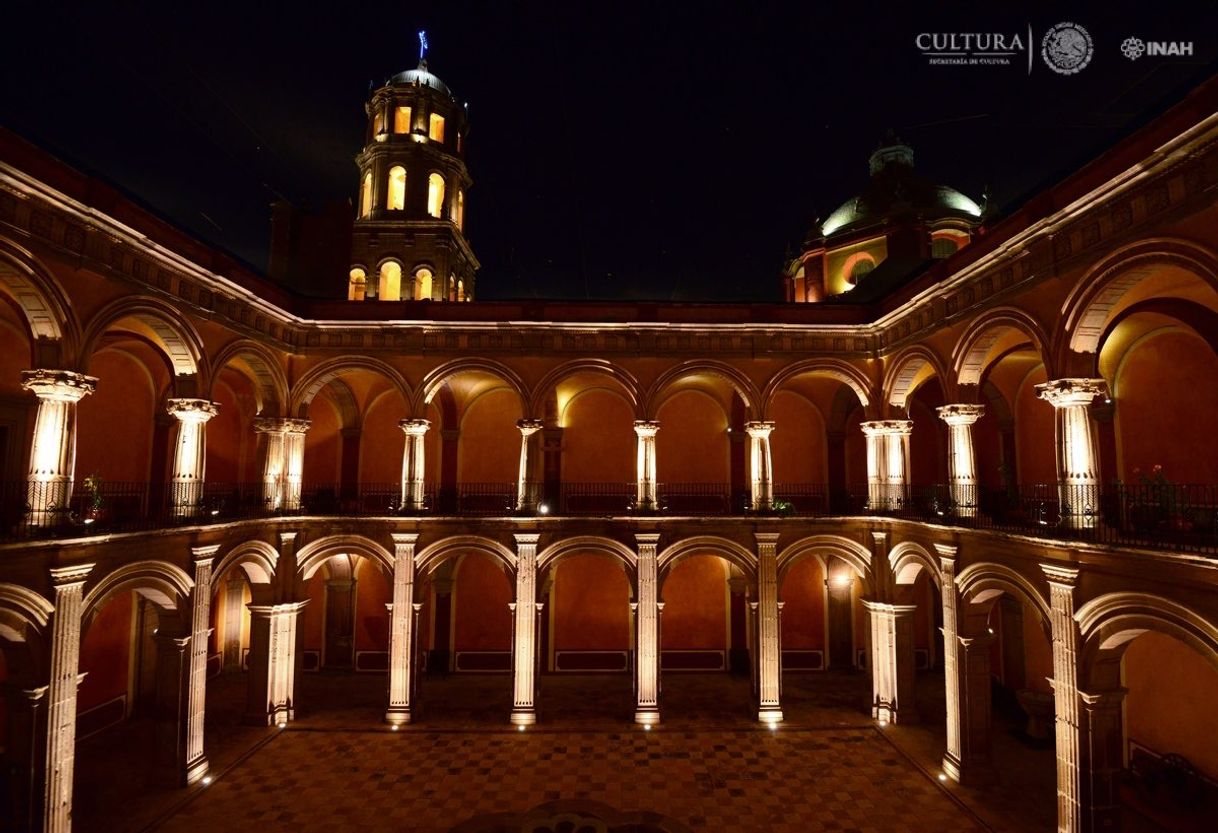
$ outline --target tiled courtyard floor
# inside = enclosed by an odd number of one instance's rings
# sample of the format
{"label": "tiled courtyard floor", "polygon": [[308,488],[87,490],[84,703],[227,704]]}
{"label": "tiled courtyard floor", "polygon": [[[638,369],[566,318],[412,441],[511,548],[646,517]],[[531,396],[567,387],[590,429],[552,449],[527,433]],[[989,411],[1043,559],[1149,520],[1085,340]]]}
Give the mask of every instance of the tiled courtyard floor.
{"label": "tiled courtyard floor", "polygon": [[995,734],[995,757],[1004,776],[986,790],[968,790],[936,781],[942,749],[941,678],[926,677],[919,689],[929,718],[923,726],[876,728],[865,711],[870,686],[863,675],[788,675],[782,696],[787,720],[774,732],[758,725],[750,707],[748,682],[721,675],[665,676],[663,726],[647,733],[631,724],[630,679],[618,676],[542,676],[538,698],[539,725],[519,733],[507,725],[511,696],[508,676],[457,676],[423,683],[416,723],[397,733],[383,728],[384,676],[308,675],[302,683],[298,721],[285,731],[237,728],[237,714],[244,693],[240,676],[209,682],[208,747],[215,783],[189,791],[156,788],[138,753],[146,739],[135,722],[81,745],[74,829],[88,831],[380,831],[458,831],[462,833],[562,829],[554,819],[595,817],[607,823],[596,831],[904,831],[941,830],[1052,831],[1055,797],[1052,751],[1020,748],[1000,728]]}

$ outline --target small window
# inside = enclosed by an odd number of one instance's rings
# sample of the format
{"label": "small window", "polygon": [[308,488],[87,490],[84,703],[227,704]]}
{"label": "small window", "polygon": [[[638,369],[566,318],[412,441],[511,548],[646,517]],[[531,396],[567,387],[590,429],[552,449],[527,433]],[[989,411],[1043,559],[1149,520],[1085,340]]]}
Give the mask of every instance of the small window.
{"label": "small window", "polygon": [[394,261],[388,261],[381,265],[379,280],[379,296],[382,301],[397,301],[401,299],[401,276],[402,272],[401,265]]}
{"label": "small window", "polygon": [[374,137],[381,137],[385,132],[385,115],[383,111],[379,110],[374,114],[373,125],[373,129]]}
{"label": "small window", "polygon": [[430,300],[432,297],[432,273],[430,269],[424,267],[418,269],[415,274],[414,289],[414,300]]}
{"label": "small window", "polygon": [[406,134],[411,131],[412,111],[411,107],[407,106],[398,106],[395,111],[394,130],[394,134]]}
{"label": "small window", "polygon": [[368,217],[371,211],[372,201],[372,176],[370,172],[365,174],[361,185],[359,215],[362,219]]}
{"label": "small window", "polygon": [[464,198],[463,189],[459,189],[457,193],[455,222],[459,230],[463,230],[464,212]]}
{"label": "small window", "polygon": [[387,210],[403,210],[405,206],[406,180],[406,169],[401,166],[396,166],[390,169],[388,181]]}
{"label": "small window", "polygon": [[463,134],[459,132],[458,133],[456,138],[457,150],[458,154],[463,152]]}
{"label": "small window", "polygon": [[459,279],[457,283],[457,301],[466,301],[464,283],[463,279]]}
{"label": "small window", "polygon": [[445,193],[445,182],[444,178],[441,174],[433,172],[429,175],[428,182],[428,198],[427,213],[434,218],[441,218],[443,208]]}
{"label": "small window", "polygon": [[933,240],[931,253],[933,258],[938,259],[942,259],[950,257],[959,250],[954,240],[948,237],[941,237]]}
{"label": "small window", "polygon": [[433,113],[430,115],[429,128],[429,138],[434,141],[443,143],[445,134],[445,120],[443,116]]}
{"label": "small window", "polygon": [[361,301],[365,300],[366,292],[366,274],[362,268],[357,267],[350,270],[349,293],[348,300],[357,301]]}
{"label": "small window", "polygon": [[852,287],[857,285],[866,275],[873,271],[876,265],[874,261],[867,257],[861,257],[852,267],[846,281],[848,285]]}

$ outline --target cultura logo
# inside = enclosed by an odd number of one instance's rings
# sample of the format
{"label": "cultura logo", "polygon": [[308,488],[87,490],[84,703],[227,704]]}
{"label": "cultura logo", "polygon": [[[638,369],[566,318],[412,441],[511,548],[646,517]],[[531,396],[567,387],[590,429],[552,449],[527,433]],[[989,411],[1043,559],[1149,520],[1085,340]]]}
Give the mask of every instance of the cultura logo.
{"label": "cultura logo", "polygon": [[1050,28],[1042,40],[1042,57],[1048,67],[1059,74],[1069,75],[1077,73],[1088,65],[1094,52],[1093,42],[1087,30],[1080,25],[1072,22],[1062,22]]}
{"label": "cultura logo", "polygon": [[1123,55],[1130,60],[1136,60],[1145,54],[1146,48],[1145,42],[1139,38],[1133,37],[1129,37],[1123,41],[1120,48]]}

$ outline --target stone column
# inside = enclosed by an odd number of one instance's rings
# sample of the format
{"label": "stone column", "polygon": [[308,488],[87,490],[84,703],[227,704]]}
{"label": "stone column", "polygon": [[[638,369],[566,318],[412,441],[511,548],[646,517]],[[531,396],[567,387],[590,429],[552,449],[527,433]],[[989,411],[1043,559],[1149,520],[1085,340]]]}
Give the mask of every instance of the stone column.
{"label": "stone column", "polygon": [[960,645],[958,635],[958,607],[959,601],[955,583],[956,550],[954,546],[935,544],[941,562],[943,622],[942,628],[944,651],[943,663],[944,669],[946,717],[945,722],[946,748],[942,766],[945,773],[956,781],[961,780],[963,754],[961,735],[961,678],[962,666]]}
{"label": "stone column", "polygon": [[239,577],[227,580],[224,607],[224,642],[222,648],[222,667],[224,672],[237,672],[242,669],[241,630],[243,618],[245,581]]}
{"label": "stone column", "polygon": [[54,590],[54,612],[51,624],[45,765],[46,776],[43,809],[43,833],[70,833],[76,739],[77,697],[84,582],[93,568],[92,564],[53,568],[50,572]]}
{"label": "stone column", "polygon": [[948,426],[949,439],[948,446],[948,465],[951,494],[956,514],[963,517],[973,517],[977,514],[978,496],[978,485],[971,431],[971,427],[984,413],[984,406],[972,404],[954,404],[937,408],[937,413]]}
{"label": "stone column", "polygon": [[904,505],[908,482],[909,438],[914,424],[908,420],[865,421],[860,426],[867,438],[868,494],[868,509],[883,511],[896,509]]}
{"label": "stone column", "polygon": [[1050,619],[1054,671],[1052,683],[1054,690],[1058,811],[1058,833],[1082,833],[1080,736],[1081,724],[1077,654],[1079,635],[1075,614],[1074,593],[1079,571],[1075,568],[1043,563],[1041,567],[1048,580],[1050,591]]}
{"label": "stone column", "polygon": [[519,465],[516,510],[523,512],[532,512],[538,509],[542,484],[539,472],[542,455],[539,447],[541,437],[540,432],[544,426],[544,421],[537,419],[522,419],[516,422],[521,434],[521,447]]}
{"label": "stone column", "polygon": [[262,471],[263,501],[265,508],[275,512],[281,508],[284,494],[285,462],[285,420],[276,418],[260,418],[254,420],[254,431],[265,436]]}
{"label": "stone column", "polygon": [[389,703],[384,720],[393,726],[409,723],[412,718],[413,665],[414,573],[415,546],[418,536],[414,533],[404,534],[394,534],[395,554],[393,577],[392,602],[388,605],[390,612],[389,663]]}
{"label": "stone column", "polygon": [[[1083,760],[1080,803],[1080,829],[1088,833],[1099,833],[1119,830],[1122,807],[1119,791],[1120,777],[1124,769],[1124,738],[1122,702],[1128,690],[1121,688],[1093,693],[1080,692],[1083,742],[1079,745]],[[1059,818],[1059,831],[1064,829]]]}
{"label": "stone column", "polygon": [[200,780],[208,771],[209,763],[204,753],[204,732],[208,647],[211,634],[210,613],[213,560],[220,547],[216,545],[192,548],[194,563],[194,586],[191,597],[190,643],[185,758],[182,780],[186,786]]}
{"label": "stone column", "polygon": [[759,720],[770,723],[782,721],[783,717],[780,701],[779,614],[776,555],[779,533],[756,533],[758,552],[758,611],[757,616]]}
{"label": "stone column", "polygon": [[514,615],[513,663],[514,671],[514,700],[511,722],[519,727],[536,723],[534,706],[536,675],[536,641],[537,632],[536,567],[537,543],[540,536],[535,533],[515,534],[517,550],[516,596],[513,609]]}
{"label": "stone column", "polygon": [[659,693],[660,662],[657,549],[659,533],[636,534],[638,550],[636,603],[635,607],[636,639],[636,703],[635,722],[641,724],[654,724],[660,722]]}
{"label": "stone column", "polygon": [[307,601],[265,605],[251,604],[251,643],[249,659],[249,684],[246,719],[256,725],[279,725],[282,729],[294,716],[294,691],[296,671],[297,628],[298,614],[307,606]]}
{"label": "stone column", "polygon": [[1088,409],[1094,399],[1105,394],[1107,386],[1103,379],[1068,378],[1056,380],[1037,385],[1035,389],[1038,397],[1049,402],[1055,408],[1056,446],[1059,499],[1062,525],[1071,528],[1094,528],[1098,522],[1100,492],[1098,458]]}
{"label": "stone column", "polygon": [[660,427],[659,421],[640,420],[634,422],[634,428],[637,438],[637,483],[636,508],[640,511],[654,511],[657,507],[655,438]]}
{"label": "stone column", "polygon": [[76,403],[96,389],[97,378],[69,371],[40,369],[22,372],[22,387],[34,393],[38,400],[30,457],[27,489],[29,510],[26,523],[35,527],[51,526],[66,520],[73,486],[76,430]]}
{"label": "stone column", "polygon": [[305,435],[312,423],[306,419],[289,419],[284,421],[285,426],[283,451],[284,455],[282,486],[281,508],[287,511],[298,512],[302,507],[301,499],[303,476],[303,463],[305,443]]}
{"label": "stone column", "polygon": [[402,476],[402,508],[407,511],[422,511],[425,507],[425,447],[424,438],[430,426],[430,421],[425,419],[404,419],[399,424],[406,436]]}
{"label": "stone column", "polygon": [[915,701],[915,678],[913,620],[916,605],[900,605],[869,601],[862,602],[870,614],[871,637],[870,646],[873,692],[873,717],[882,724],[891,722],[905,724],[917,722],[918,717]]}
{"label": "stone column", "polygon": [[886,441],[879,422],[862,422],[860,427],[865,436],[866,448],[867,483],[868,491],[866,509],[873,511],[881,511],[886,508],[886,497],[884,467],[886,459]]}
{"label": "stone column", "polygon": [[201,399],[168,399],[167,411],[178,422],[172,474],[170,500],[171,514],[175,517],[191,517],[198,513],[202,502],[205,477],[206,447],[205,427],[207,422],[217,414],[219,407],[216,403]]}
{"label": "stone column", "polygon": [[769,437],[775,426],[774,422],[747,422],[744,426],[751,441],[750,457],[751,475],[751,508],[755,511],[766,511],[772,506],[772,467]]}

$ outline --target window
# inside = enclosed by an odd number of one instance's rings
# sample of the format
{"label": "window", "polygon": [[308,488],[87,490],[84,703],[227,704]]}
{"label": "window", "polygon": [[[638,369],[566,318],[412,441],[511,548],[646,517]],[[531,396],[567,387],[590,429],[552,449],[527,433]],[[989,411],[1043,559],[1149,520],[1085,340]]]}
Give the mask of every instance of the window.
{"label": "window", "polygon": [[869,256],[860,256],[851,267],[846,280],[847,287],[854,287],[869,273],[874,270],[876,264]]}
{"label": "window", "polygon": [[410,133],[411,129],[412,115],[412,109],[408,106],[399,106],[395,108],[394,129],[394,134],[405,134]]}
{"label": "window", "polygon": [[373,128],[374,138],[380,138],[385,132],[385,113],[379,109],[374,116],[373,123]]}
{"label": "window", "polygon": [[366,292],[366,273],[362,268],[356,267],[350,270],[350,276],[348,300],[357,301],[361,301],[365,300]]}
{"label": "window", "polygon": [[401,300],[401,276],[402,272],[401,265],[394,261],[387,261],[380,267],[379,294],[380,299],[384,301],[396,301]]}
{"label": "window", "polygon": [[388,184],[387,209],[392,210],[403,210],[405,206],[406,178],[406,169],[401,166],[395,166],[389,170]]}
{"label": "window", "polygon": [[457,301],[466,301],[463,279],[457,281]]}
{"label": "window", "polygon": [[431,113],[429,123],[429,138],[434,141],[444,143],[445,127],[445,120],[443,116],[433,113]]}
{"label": "window", "polygon": [[430,269],[424,267],[418,269],[415,274],[414,289],[414,300],[430,300],[432,297],[432,273]]}
{"label": "window", "polygon": [[372,199],[372,177],[370,172],[365,174],[361,185],[359,209],[359,215],[362,219],[368,217],[371,211]]}
{"label": "window", "polygon": [[463,190],[459,188],[457,196],[455,221],[458,229],[463,230],[464,208],[464,197]]}
{"label": "window", "polygon": [[456,275],[450,274],[448,285],[448,289],[446,295],[446,299],[449,301],[456,301]]}
{"label": "window", "polygon": [[931,252],[933,258],[938,259],[948,258],[955,253],[958,249],[955,241],[948,237],[941,237],[933,240]]}
{"label": "window", "polygon": [[433,172],[429,175],[428,182],[428,196],[427,213],[431,216],[437,218],[441,218],[445,194],[445,180],[441,174]]}

